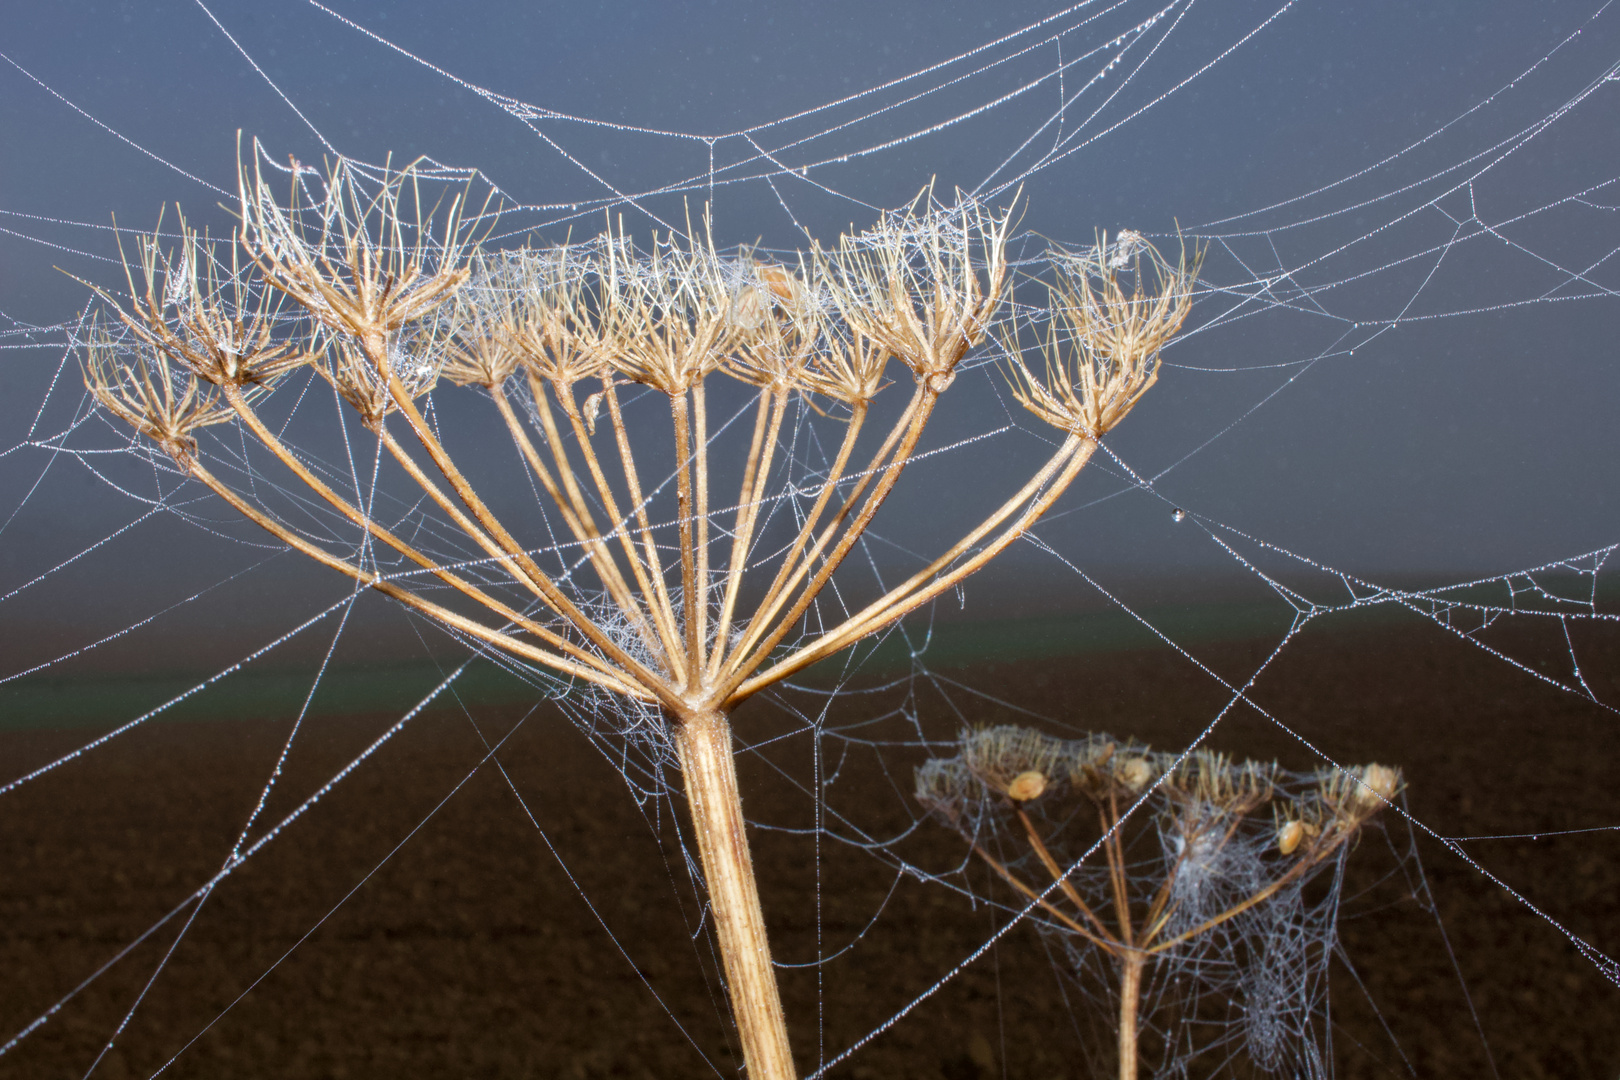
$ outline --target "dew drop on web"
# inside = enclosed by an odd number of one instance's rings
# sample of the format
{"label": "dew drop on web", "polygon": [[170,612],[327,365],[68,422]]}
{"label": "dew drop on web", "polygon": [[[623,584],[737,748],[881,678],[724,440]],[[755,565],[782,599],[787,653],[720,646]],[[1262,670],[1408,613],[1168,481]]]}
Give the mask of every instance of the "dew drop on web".
{"label": "dew drop on web", "polygon": [[1175,523],[1180,523],[1184,521],[1187,515],[1186,510],[1179,508],[1173,509],[1172,518]]}

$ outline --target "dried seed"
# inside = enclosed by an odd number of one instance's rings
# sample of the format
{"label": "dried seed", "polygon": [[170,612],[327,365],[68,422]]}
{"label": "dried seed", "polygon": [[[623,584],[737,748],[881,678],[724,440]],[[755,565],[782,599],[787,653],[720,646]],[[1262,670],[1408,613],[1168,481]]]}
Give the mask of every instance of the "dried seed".
{"label": "dried seed", "polygon": [[1381,808],[1388,800],[1392,799],[1399,785],[1400,775],[1398,770],[1392,767],[1375,764],[1371,764],[1361,769],[1360,783],[1354,791],[1353,800],[1361,809],[1374,810]]}
{"label": "dried seed", "polygon": [[1152,778],[1153,770],[1149,762],[1141,757],[1129,757],[1121,760],[1115,773],[1131,792],[1140,792]]}
{"label": "dried seed", "polygon": [[1021,773],[1012,780],[1007,789],[1008,796],[1014,800],[1020,802],[1032,800],[1040,796],[1046,788],[1047,779],[1042,772],[1032,770]]}
{"label": "dried seed", "polygon": [[797,282],[796,278],[783,267],[769,264],[758,264],[758,271],[760,279],[770,291],[782,300],[790,300],[794,298]]}

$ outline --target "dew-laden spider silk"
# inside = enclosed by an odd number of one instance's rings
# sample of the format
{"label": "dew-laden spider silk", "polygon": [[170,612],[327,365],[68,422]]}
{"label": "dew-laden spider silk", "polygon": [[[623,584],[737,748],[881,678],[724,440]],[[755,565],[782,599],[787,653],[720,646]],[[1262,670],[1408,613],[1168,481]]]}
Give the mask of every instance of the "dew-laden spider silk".
{"label": "dew-laden spider silk", "polygon": [[1170,754],[1100,733],[1069,741],[1011,725],[963,733],[956,756],[930,760],[917,770],[917,798],[934,816],[956,829],[994,872],[1018,892],[1034,926],[1059,943],[1103,1030],[1113,1033],[1120,1080],[1132,1080],[1145,1068],[1154,1076],[1182,1074],[1196,1059],[1222,1076],[1245,1061],[1263,1074],[1317,1077],[1329,1073],[1325,1055],[1327,967],[1334,948],[1343,869],[1354,838],[1403,788],[1400,771],[1382,764],[1301,774],[1204,750]]}

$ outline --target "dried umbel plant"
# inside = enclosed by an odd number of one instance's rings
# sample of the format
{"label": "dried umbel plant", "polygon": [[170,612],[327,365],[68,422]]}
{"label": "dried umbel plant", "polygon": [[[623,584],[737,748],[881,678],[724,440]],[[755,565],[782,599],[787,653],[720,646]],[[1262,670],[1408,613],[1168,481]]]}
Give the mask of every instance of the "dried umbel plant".
{"label": "dried umbel plant", "polygon": [[[125,304],[103,293],[119,336],[105,329],[84,341],[86,384],[108,411],[160,446],[182,470],[290,547],[489,648],[575,681],[679,762],[744,1059],[755,1080],[786,1080],[794,1071],[746,838],[729,716],[746,699],[886,626],[960,582],[1029,530],[1089,460],[1105,427],[1060,421],[1060,446],[1023,486],[918,572],[853,612],[817,603],[904,473],[925,427],[963,361],[992,335],[1009,287],[1007,212],[925,194],[869,231],[781,263],[719,253],[706,218],[639,251],[620,225],[583,245],[485,252],[475,240],[490,215],[470,210],[465,187],[429,199],[420,169],[368,169],[347,161],[291,171],[291,198],[273,189],[255,144],[253,168],[240,168],[240,227],[228,262],[188,230],[168,249],[155,236],[143,244]],[[301,368],[330,383],[413,486],[418,520],[395,531],[373,517],[358,488],[343,491],[287,444],[263,411],[274,390]],[[425,411],[448,381],[487,398],[542,496],[552,531],[525,542],[499,517],[462,466],[487,468],[491,456],[481,443],[452,450]],[[798,401],[841,430],[831,462],[813,489],[797,484],[791,535],[759,540],[787,454],[788,416]],[[262,497],[269,484],[234,484],[209,465],[255,441],[363,543],[307,533]],[[729,379],[754,395],[739,484],[722,497],[711,462],[710,382]],[[1152,337],[1052,343],[1143,368],[1171,330]],[[907,382],[910,398],[885,430],[869,430],[872,400],[890,384]],[[1129,405],[1085,401],[1086,387],[1063,384],[1051,392],[1116,423]],[[191,435],[200,426],[230,422],[246,437],[230,452]],[[643,457],[661,441],[651,485]],[[455,557],[441,554],[445,536],[460,537]]]}
{"label": "dried umbel plant", "polygon": [[[1136,1080],[1153,1036],[1159,1047],[1153,1075],[1174,1075],[1210,1043],[1230,1058],[1240,1046],[1261,1071],[1318,1076],[1313,1017],[1334,943],[1340,871],[1356,837],[1403,788],[1399,771],[1384,765],[1293,775],[1274,766],[1198,750],[1181,757],[1101,734],[1066,741],[1014,726],[964,733],[955,757],[931,759],[916,772],[916,797],[933,815],[962,834],[976,855],[1031,905],[1036,926],[1061,942],[1082,982],[1091,981],[1111,1000],[1119,1080]],[[1333,880],[1317,897],[1305,888],[1326,873]],[[1210,1037],[1236,1026],[1241,1036]]]}

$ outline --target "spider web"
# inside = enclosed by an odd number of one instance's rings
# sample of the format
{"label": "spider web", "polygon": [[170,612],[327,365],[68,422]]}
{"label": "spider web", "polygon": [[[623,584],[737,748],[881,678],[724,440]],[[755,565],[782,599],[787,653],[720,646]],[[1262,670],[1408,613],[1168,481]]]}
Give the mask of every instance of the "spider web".
{"label": "spider web", "polygon": [[[1340,138],[1311,173],[1236,191],[1210,175],[1178,225],[1184,239],[1208,246],[1193,327],[1167,351],[1162,386],[1018,553],[961,592],[976,609],[1030,581],[1134,630],[1143,646],[1202,680],[1220,703],[1181,727],[1173,752],[1218,748],[1244,715],[1279,734],[1311,768],[1357,765],[1305,709],[1267,706],[1265,679],[1325,628],[1409,620],[1468,648],[1484,679],[1510,674],[1613,718],[1613,520],[1601,493],[1603,369],[1588,356],[1614,297],[1616,163],[1601,112],[1620,75],[1610,4],[1566,5],[1567,26],[1527,44],[1496,42],[1513,60],[1502,80],[1456,79],[1403,138]],[[545,160],[543,197],[473,152],[429,152],[428,180],[463,181],[477,161],[504,208],[492,245],[594,230],[605,209],[643,229],[684,229],[689,205],[709,201],[724,234],[784,253],[904,202],[932,174],[992,204],[1028,201],[1018,265],[1033,272],[1048,235],[1085,245],[1091,228],[1130,224],[1173,244],[1180,206],[1151,199],[1138,222],[1094,220],[1080,198],[1138,182],[1213,104],[1197,95],[1275,66],[1296,6],[1121,2],[1080,4],[968,37],[969,44],[743,126],[686,131],[528,103],[435,59],[430,39],[315,3],[293,38],[384,55],[404,81],[468,95]],[[911,845],[932,825],[910,795],[910,767],[950,752],[959,727],[1010,711],[1056,732],[1098,727],[953,673],[951,603],[850,654],[830,683],[809,680],[770,697],[779,730],[739,736],[803,812],[754,822],[812,849],[814,954],[778,957],[817,979],[817,1073],[876,1059],[884,1037],[1010,947],[1039,911],[971,868],[913,858]],[[0,602],[21,613],[85,596],[70,586],[97,573],[110,600],[59,639],[15,644],[5,684],[92,670],[97,658],[166,640],[198,612],[252,605],[254,581],[287,582],[283,553],[90,408],[69,349],[83,318],[33,326],[8,313],[2,341],[18,386],[4,452],[11,559]],[[667,749],[645,736],[647,720],[566,693],[555,680],[407,619],[394,625],[443,669],[418,699],[296,795],[281,781],[354,634],[382,625],[351,589],[270,608],[289,617],[247,648],[201,650],[217,667],[110,727],[6,771],[0,798],[39,790],[285,652],[299,656],[306,688],[213,873],[96,960],[68,972],[65,993],[32,995],[0,1052],[19,1061],[61,1012],[112,972],[141,968],[81,1069],[104,1070],[217,891],[274,846],[299,843],[296,825],[427,714],[457,697],[471,670],[495,665],[581,729],[639,806],[650,832],[681,828]],[[1443,860],[1567,947],[1561,964],[1620,985],[1613,948],[1560,914],[1560,893],[1498,868],[1491,847],[1560,834],[1611,843],[1620,818],[1524,811],[1518,828],[1396,807],[1387,826],[1393,868],[1345,902],[1375,921],[1389,882],[1398,880],[1449,954],[1486,1063],[1505,1052],[1475,1004],[1491,997],[1447,936],[1479,932],[1444,921],[1424,875]],[[893,893],[915,881],[981,905],[996,921],[914,993],[876,1010],[842,1046],[827,1045],[823,972],[872,954],[888,902],[824,928],[823,863],[852,853],[883,868]],[[1049,438],[1009,398],[990,350],[964,367],[965,414],[917,458],[915,488],[862,544],[869,588],[926,563],[930,492],[962,475],[990,499]],[[315,382],[285,399],[280,431],[310,465],[394,529],[493,588],[494,568],[428,508],[397,496],[378,449]],[[138,158],[168,171],[175,187],[229,198],[214,148],[134,138],[31,57],[7,53],[15,92],[88,126],[111,161]],[[216,48],[265,91],[298,152],[368,155],[263,55],[279,32],[199,4]],[[7,207],[5,234],[116,290],[116,226]],[[390,858],[478,775],[496,773],[565,873],[570,868],[500,750],[530,719],[498,732],[467,707],[481,750],[408,824]],[[1238,663],[1175,617],[1203,572],[1267,626],[1264,648]],[[336,515],[280,481],[262,454],[221,435],[214,458],[313,537],[347,543]],[[767,513],[791,522],[832,457],[814,412],[795,414]],[[154,585],[131,542],[158,525],[232,553]],[[726,1069],[617,935],[598,889],[574,884],[623,962],[708,1067]],[[711,969],[693,855],[678,841],[668,867],[698,959]],[[1469,461],[1424,484],[1389,464],[1415,429]],[[100,510],[39,546],[17,540],[82,480]],[[533,550],[570,574],[582,553],[557,537],[528,479]],[[210,999],[190,1031],[165,1036],[162,1072],[235,1005]],[[1095,999],[1057,952],[1048,961],[1075,1015],[1095,1014]],[[1385,1016],[1382,1060],[1401,1075],[1419,1053]],[[871,776],[888,776],[895,807],[878,825],[862,819]],[[1535,439],[1559,442],[1542,467],[1514,474],[1510,448]],[[1534,536],[1492,522],[1540,515],[1571,520]],[[388,862],[385,856],[293,943],[290,954]],[[1408,563],[1378,557],[1377,536],[1423,547]],[[435,394],[434,422],[466,429],[467,414]],[[1457,381],[1497,386],[1481,407],[1459,399]],[[717,424],[716,446],[747,423],[739,407]],[[364,544],[355,553],[383,573],[407,573]],[[1367,493],[1383,485],[1408,497],[1386,512]],[[1542,489],[1576,490],[1580,511],[1565,510]],[[1387,450],[1335,461],[1358,437]],[[824,602],[829,622],[859,605],[841,596]],[[244,996],[275,970],[237,972]],[[976,504],[963,496],[935,513],[967,517]]]}

